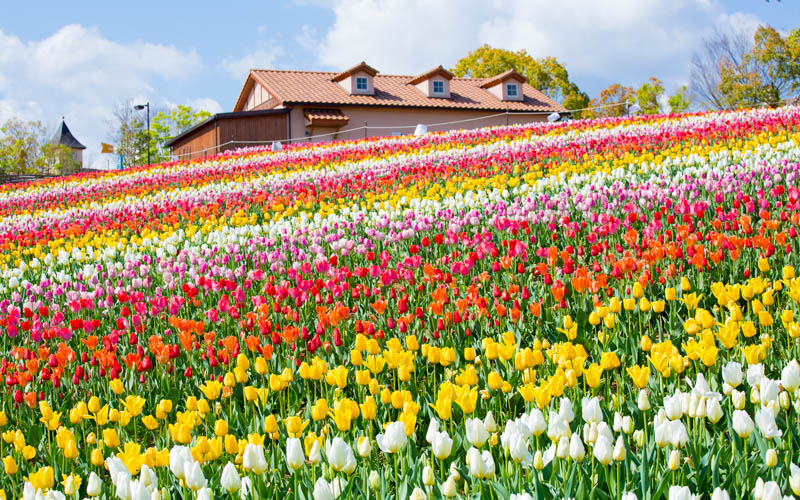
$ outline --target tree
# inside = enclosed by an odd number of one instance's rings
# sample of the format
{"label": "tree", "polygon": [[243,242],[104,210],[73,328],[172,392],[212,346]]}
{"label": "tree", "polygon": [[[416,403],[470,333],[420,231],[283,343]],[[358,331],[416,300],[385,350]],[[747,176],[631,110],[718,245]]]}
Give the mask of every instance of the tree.
{"label": "tree", "polygon": [[628,110],[627,105],[635,103],[635,92],[633,88],[615,83],[600,92],[599,96],[591,100],[589,104],[590,109],[583,115],[587,118],[592,118],[605,116],[612,117],[624,116]]}
{"label": "tree", "polygon": [[47,174],[72,172],[74,167],[70,148],[62,145],[50,144],[46,128],[38,121],[25,121],[15,118],[10,118],[0,128],[0,170],[5,174]]}
{"label": "tree", "polygon": [[[456,76],[462,77],[485,78],[493,76],[508,70],[513,69],[524,75],[532,86],[568,109],[575,110],[585,108],[589,101],[588,97],[574,82],[570,81],[568,73],[565,66],[553,57],[534,58],[523,49],[516,52],[492,47],[486,43],[459,60],[451,70]],[[575,111],[573,117],[580,117],[580,111]]]}
{"label": "tree", "polygon": [[110,130],[109,135],[110,142],[115,145],[117,153],[121,155],[124,165],[141,165],[146,163],[148,157],[147,152],[148,146],[150,150],[150,161],[154,163],[170,160],[170,152],[165,143],[183,131],[210,117],[210,113],[203,110],[195,110],[188,106],[179,105],[168,111],[163,109],[156,109],[152,111],[149,135],[145,118],[141,112],[135,112],[132,100],[128,100],[119,103],[114,107],[113,118],[108,124]]}
{"label": "tree", "polygon": [[157,162],[165,161],[169,160],[171,153],[165,143],[187,129],[211,117],[211,113],[204,110],[195,110],[189,106],[178,105],[169,112],[162,111],[157,113],[151,122],[151,140],[150,144],[152,161]]}
{"label": "tree", "polygon": [[115,146],[115,150],[122,158],[122,163],[127,166],[145,164],[147,156],[147,125],[140,113],[135,113],[132,99],[116,103],[112,111],[113,118],[107,122],[109,129],[108,141]]}
{"label": "tree", "polygon": [[643,83],[635,92],[636,102],[640,105],[642,114],[677,113],[686,111],[691,104],[687,92],[686,86],[682,86],[672,96],[666,96],[662,82],[657,78],[651,77],[648,82]]}
{"label": "tree", "polygon": [[779,105],[800,88],[800,30],[796,29],[784,36],[770,26],[759,26],[751,40],[742,32],[726,33],[716,32],[712,37],[705,40],[701,54],[695,54],[692,63],[690,92],[701,104],[711,109],[727,109],[765,105]]}

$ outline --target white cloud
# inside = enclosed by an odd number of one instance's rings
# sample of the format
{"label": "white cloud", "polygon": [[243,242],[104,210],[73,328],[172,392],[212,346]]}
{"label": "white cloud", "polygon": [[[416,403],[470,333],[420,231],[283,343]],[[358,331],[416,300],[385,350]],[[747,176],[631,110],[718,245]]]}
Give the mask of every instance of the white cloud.
{"label": "white cloud", "polygon": [[188,105],[197,110],[204,110],[214,114],[224,111],[220,103],[214,99],[210,98],[199,98],[188,101]]}
{"label": "white cloud", "polygon": [[333,25],[321,41],[317,54],[319,64],[334,69],[342,69],[364,60],[384,73],[419,73],[439,64],[451,67],[460,58],[483,43],[514,50],[525,49],[535,57],[554,56],[565,63],[573,79],[609,83],[639,84],[651,76],[658,76],[669,86],[686,83],[692,53],[700,48],[702,39],[717,27],[758,25],[756,16],[727,11],[720,0],[573,0],[566,2],[547,0],[466,0],[456,3],[451,0],[412,0],[404,2],[357,0],[340,0],[332,7],[335,17]]}
{"label": "white cloud", "polygon": [[284,55],[283,49],[278,44],[266,44],[258,47],[252,52],[243,56],[238,58],[227,56],[219,65],[228,75],[236,80],[244,81],[250,69],[258,69],[275,67],[275,63],[278,58]]}
{"label": "white cloud", "polygon": [[24,42],[14,35],[0,31],[0,77],[0,123],[13,116],[28,120],[39,120],[52,127],[64,116],[72,132],[89,149],[84,153],[91,158],[107,135],[107,122],[116,103],[134,97],[142,101],[157,99],[152,85],[153,79],[181,80],[198,71],[202,64],[199,56],[193,51],[186,52],[171,46],[142,42],[120,44],[107,39],[96,30],[77,25],[66,25],[49,37],[39,40]]}

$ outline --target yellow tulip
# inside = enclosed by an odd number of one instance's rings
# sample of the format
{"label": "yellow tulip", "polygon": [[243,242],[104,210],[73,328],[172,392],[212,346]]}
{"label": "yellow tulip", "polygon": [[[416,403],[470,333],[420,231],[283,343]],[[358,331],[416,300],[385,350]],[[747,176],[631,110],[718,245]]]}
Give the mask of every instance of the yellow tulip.
{"label": "yellow tulip", "polygon": [[313,421],[317,421],[322,420],[327,417],[330,410],[326,399],[318,399],[316,403],[312,408],[311,412]]}
{"label": "yellow tulip", "polygon": [[284,424],[289,435],[289,437],[293,437],[298,438],[309,424],[308,420],[303,421],[299,416],[291,416],[283,420]]}
{"label": "yellow tulip", "polygon": [[9,455],[2,459],[3,464],[5,471],[6,475],[11,475],[15,474],[18,470],[18,466],[13,456]]}

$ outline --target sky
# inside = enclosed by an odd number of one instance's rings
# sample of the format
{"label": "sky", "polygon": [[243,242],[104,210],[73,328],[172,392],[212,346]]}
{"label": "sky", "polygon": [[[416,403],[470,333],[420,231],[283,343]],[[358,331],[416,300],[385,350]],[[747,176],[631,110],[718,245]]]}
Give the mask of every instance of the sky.
{"label": "sky", "polygon": [[212,112],[231,111],[250,68],[272,68],[338,71],[364,60],[384,74],[418,74],[440,64],[447,67],[482,44],[516,50],[523,49],[535,57],[554,56],[566,66],[572,80],[592,97],[614,82],[637,87],[653,75],[663,81],[668,92],[688,83],[691,57],[715,29],[753,32],[759,24],[769,24],[783,32],[800,26],[800,0],[380,0],[192,1],[173,0],[124,2],[77,0],[70,2],[45,0],[21,2],[3,0],[0,21],[0,124],[12,117],[39,121],[54,131],[63,116],[74,135],[87,147],[85,162],[103,168],[111,159],[99,154],[100,142],[109,140],[109,123],[114,107],[129,100],[164,109],[183,103]]}

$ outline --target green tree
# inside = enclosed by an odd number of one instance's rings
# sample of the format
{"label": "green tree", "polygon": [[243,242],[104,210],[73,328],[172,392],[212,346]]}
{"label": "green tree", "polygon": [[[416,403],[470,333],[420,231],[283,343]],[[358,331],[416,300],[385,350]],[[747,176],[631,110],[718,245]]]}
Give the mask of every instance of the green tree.
{"label": "green tree", "polygon": [[601,91],[598,97],[591,100],[589,104],[590,109],[583,116],[587,118],[606,117],[616,117],[625,115],[627,111],[627,106],[635,102],[635,92],[633,88],[615,83]]}
{"label": "green tree", "polygon": [[15,118],[10,118],[0,128],[0,170],[5,174],[31,174],[68,173],[73,171],[71,150],[67,146],[50,144],[46,128],[38,121],[25,121]]}
{"label": "green tree", "polygon": [[[553,57],[534,58],[524,50],[514,51],[492,47],[486,43],[459,60],[451,70],[458,77],[487,78],[511,69],[514,69],[528,78],[529,84],[568,109],[581,109],[586,107],[589,101],[588,97],[574,82],[570,81],[568,73],[565,66]],[[572,116],[576,118],[580,117],[581,111],[575,111]]]}
{"label": "green tree", "polygon": [[800,90],[800,30],[794,29],[784,36],[769,25],[758,27],[751,42],[743,33],[723,34],[717,33],[714,37],[704,40],[703,54],[693,58],[691,89],[705,107],[715,109],[724,109],[750,107],[765,105],[777,106]]}
{"label": "green tree", "polygon": [[652,77],[648,81],[641,85],[635,92],[636,102],[640,105],[642,114],[677,113],[686,111],[691,104],[687,93],[686,85],[681,87],[671,96],[666,96],[662,82],[658,78]]}
{"label": "green tree", "polygon": [[166,142],[178,135],[187,129],[211,117],[211,113],[204,110],[195,110],[189,106],[179,105],[168,112],[162,111],[157,113],[151,122],[151,136],[150,145],[152,161],[157,162],[170,160],[171,150],[166,146]]}

